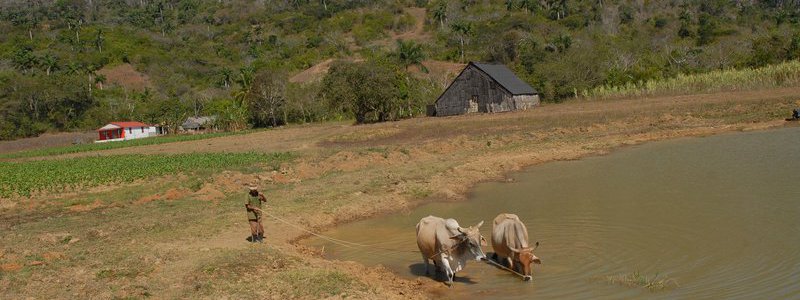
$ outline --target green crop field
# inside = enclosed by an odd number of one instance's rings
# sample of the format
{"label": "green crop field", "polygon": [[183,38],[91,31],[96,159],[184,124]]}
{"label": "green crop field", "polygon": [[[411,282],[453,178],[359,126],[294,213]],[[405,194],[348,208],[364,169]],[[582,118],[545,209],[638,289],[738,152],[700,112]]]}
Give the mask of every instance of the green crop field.
{"label": "green crop field", "polygon": [[173,135],[147,138],[124,141],[89,144],[84,144],[36,149],[5,154],[0,155],[0,158],[10,159],[49,156],[66,154],[83,152],[104,150],[140,146],[198,140],[252,133],[258,130],[243,130],[245,131],[225,132],[212,133],[193,135]]}
{"label": "green crop field", "polygon": [[268,165],[273,166],[291,158],[291,153],[275,153],[271,154],[255,153],[192,153],[190,154],[162,155],[131,155],[97,156],[73,159],[18,162],[0,162],[0,197],[10,197],[16,195],[29,196],[33,193],[45,191],[55,192],[71,189],[90,187],[113,183],[122,183],[150,177],[199,170],[218,170],[242,167],[253,164]]}

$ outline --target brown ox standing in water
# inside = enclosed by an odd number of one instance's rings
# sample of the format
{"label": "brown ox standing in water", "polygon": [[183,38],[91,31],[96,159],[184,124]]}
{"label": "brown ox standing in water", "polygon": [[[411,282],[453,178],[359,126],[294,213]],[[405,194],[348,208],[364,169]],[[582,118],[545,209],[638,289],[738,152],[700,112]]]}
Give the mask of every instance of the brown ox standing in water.
{"label": "brown ox standing in water", "polygon": [[417,238],[417,244],[421,252],[427,275],[429,271],[429,260],[433,260],[435,265],[443,271],[447,277],[447,284],[452,286],[455,274],[463,269],[466,265],[467,261],[472,259],[479,260],[486,258],[480,246],[486,245],[486,241],[480,233],[479,228],[483,223],[483,221],[474,226],[464,228],[459,226],[458,222],[453,219],[445,219],[433,216],[429,216],[421,219],[416,226]]}
{"label": "brown ox standing in water", "polygon": [[499,261],[504,260],[513,271],[515,263],[520,267],[520,271],[526,281],[530,280],[532,272],[531,263],[541,264],[540,260],[533,252],[534,248],[529,247],[528,242],[528,233],[526,227],[515,214],[501,213],[493,220],[492,241],[492,246],[495,252],[494,258]]}

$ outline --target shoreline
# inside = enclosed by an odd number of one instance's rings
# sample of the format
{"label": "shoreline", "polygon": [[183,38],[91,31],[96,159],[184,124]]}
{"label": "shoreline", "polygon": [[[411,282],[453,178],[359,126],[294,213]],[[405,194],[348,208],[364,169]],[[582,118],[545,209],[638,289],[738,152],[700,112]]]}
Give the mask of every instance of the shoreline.
{"label": "shoreline", "polygon": [[[423,199],[401,209],[389,209],[368,214],[353,219],[339,220],[333,223],[316,226],[308,229],[316,233],[321,234],[342,225],[395,214],[405,211],[414,209],[427,204],[434,203],[461,202],[469,200],[471,190],[480,184],[490,182],[507,182],[511,175],[520,172],[525,172],[540,165],[560,161],[571,161],[594,157],[606,156],[627,148],[653,143],[679,140],[689,138],[703,138],[723,135],[786,129],[800,127],[783,120],[757,123],[730,124],[719,128],[714,127],[702,128],[700,132],[694,131],[674,135],[675,132],[667,131],[662,135],[646,139],[625,142],[603,149],[596,149],[591,152],[583,153],[573,156],[539,160],[528,164],[520,165],[518,169],[506,170],[497,177],[474,181],[463,186],[463,190],[454,197],[446,198],[436,197]],[[382,265],[368,266],[357,262],[327,257],[322,253],[317,253],[322,259],[333,262],[355,263],[366,268],[377,268],[389,270],[395,280],[415,280],[411,277],[399,274],[394,270],[389,269]],[[296,247],[315,251],[310,247],[302,243],[315,236],[306,233],[289,238],[288,243]],[[429,282],[423,285],[428,289],[425,295],[430,296],[437,296],[442,285],[438,281],[428,276],[424,276]],[[419,283],[419,278],[415,279]]]}

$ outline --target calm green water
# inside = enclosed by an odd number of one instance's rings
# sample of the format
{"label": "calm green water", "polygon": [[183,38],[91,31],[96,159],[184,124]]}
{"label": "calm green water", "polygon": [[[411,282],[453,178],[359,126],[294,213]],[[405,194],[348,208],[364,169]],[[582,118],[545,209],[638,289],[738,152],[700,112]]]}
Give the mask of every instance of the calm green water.
{"label": "calm green water", "polygon": [[[436,203],[420,207],[410,212],[345,225],[325,233],[339,239],[401,250],[416,250],[414,227],[420,218],[429,215],[456,218],[464,227],[485,220],[483,235],[490,236],[492,219],[500,212],[516,213],[527,224],[532,240],[542,243],[536,253],[544,263],[534,267],[534,282],[526,283],[507,273],[482,263],[470,262],[449,295],[460,297],[515,299],[529,298],[554,299],[576,298],[581,299],[678,298],[689,299],[800,299],[800,127],[764,132],[730,134],[704,138],[694,138],[655,143],[624,149],[607,156],[541,165],[515,175],[513,183],[487,183],[476,186],[468,201],[459,203]],[[319,240],[309,240],[308,245],[323,246],[329,258],[356,261],[369,265],[382,264],[404,277],[424,276],[419,254],[345,248]],[[604,276],[635,272],[672,278],[680,286],[654,293],[643,288],[614,285],[603,280]]]}

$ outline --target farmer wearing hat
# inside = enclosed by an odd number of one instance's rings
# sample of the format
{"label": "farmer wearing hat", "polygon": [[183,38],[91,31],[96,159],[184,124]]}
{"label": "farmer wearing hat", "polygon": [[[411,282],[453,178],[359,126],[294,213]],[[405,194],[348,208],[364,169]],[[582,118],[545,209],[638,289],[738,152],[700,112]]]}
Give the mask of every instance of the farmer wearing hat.
{"label": "farmer wearing hat", "polygon": [[251,231],[251,242],[263,242],[264,231],[262,223],[262,202],[267,202],[263,194],[259,193],[257,187],[253,186],[249,186],[249,194],[245,203],[247,211],[248,220]]}

